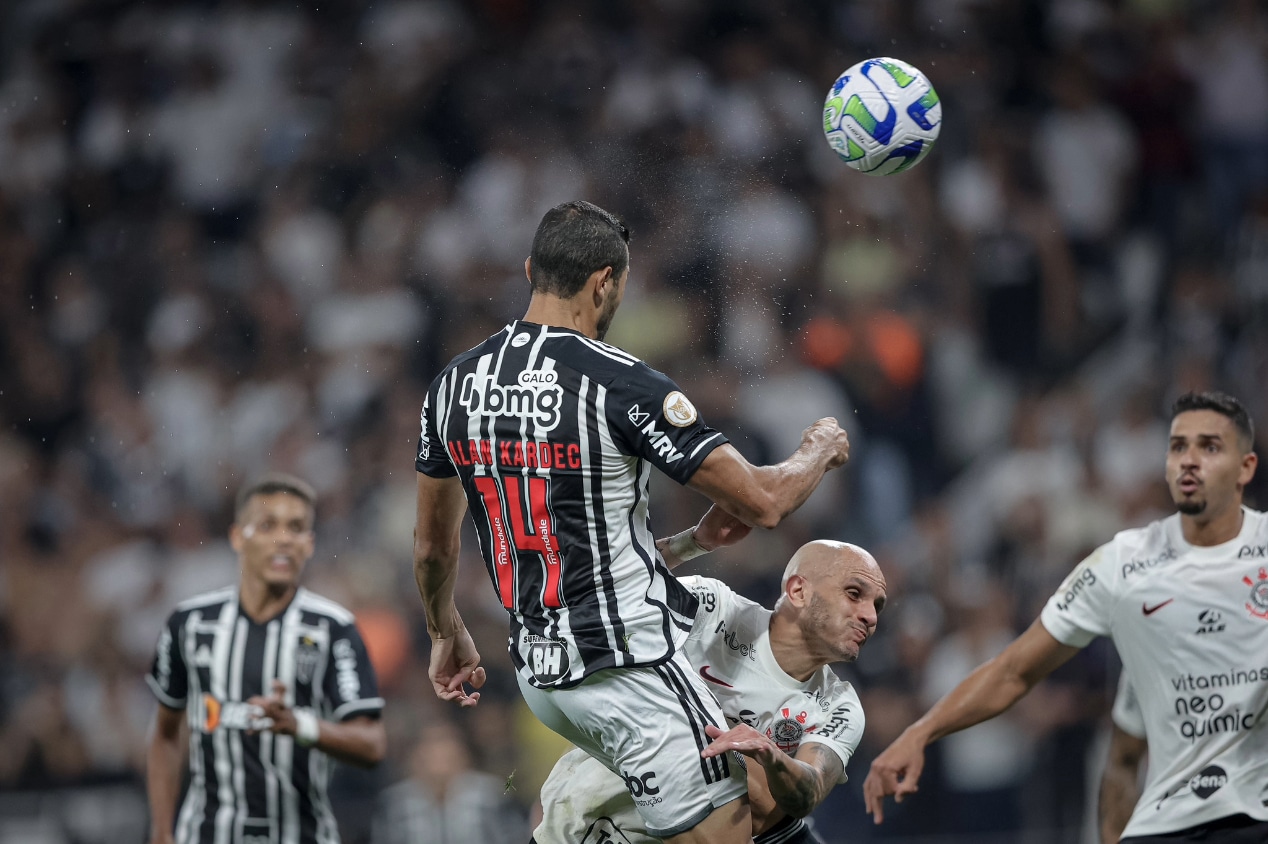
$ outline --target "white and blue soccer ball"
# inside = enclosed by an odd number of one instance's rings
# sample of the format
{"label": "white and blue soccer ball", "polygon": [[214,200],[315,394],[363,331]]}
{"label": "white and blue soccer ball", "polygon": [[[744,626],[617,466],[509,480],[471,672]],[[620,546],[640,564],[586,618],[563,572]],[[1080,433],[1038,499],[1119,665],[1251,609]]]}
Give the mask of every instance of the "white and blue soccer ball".
{"label": "white and blue soccer ball", "polygon": [[915,67],[898,59],[882,57],[863,60],[842,73],[832,85],[824,104],[823,125],[828,144],[851,168],[874,175],[887,175],[910,169],[926,156],[940,133],[942,108],[937,94],[926,76]]}

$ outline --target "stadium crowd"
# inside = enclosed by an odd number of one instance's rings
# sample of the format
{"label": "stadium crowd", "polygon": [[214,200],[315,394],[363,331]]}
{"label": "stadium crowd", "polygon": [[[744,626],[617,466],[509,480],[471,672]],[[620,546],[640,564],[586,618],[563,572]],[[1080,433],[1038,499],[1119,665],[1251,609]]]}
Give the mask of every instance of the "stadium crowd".
{"label": "stadium crowd", "polygon": [[[1114,532],[1169,512],[1162,471],[1168,401],[1187,389],[1222,388],[1246,400],[1268,451],[1268,14],[1253,0],[873,0],[586,2],[335,0],[320,7],[269,0],[52,0],[2,5],[0,27],[0,760],[0,834],[51,844],[120,840],[104,830],[144,830],[144,816],[74,824],[25,797],[103,783],[138,783],[154,700],[142,682],[162,623],[178,600],[237,579],[226,537],[237,487],[266,467],[309,479],[320,492],[317,550],[305,583],[355,610],[384,691],[391,757],[377,772],[338,772],[335,787],[346,842],[459,841],[478,819],[522,842],[538,786],[561,749],[522,706],[503,647],[506,620],[468,535],[458,597],[491,674],[478,708],[442,708],[426,680],[427,638],[410,568],[419,406],[438,365],[520,315],[529,295],[521,264],[543,210],[580,196],[623,215],[633,231],[631,285],[608,339],[675,375],[706,418],[756,463],[792,452],[803,420],[834,414],[850,429],[853,458],[784,526],[689,566],[768,604],[777,594],[780,562],[811,537],[847,539],[877,551],[892,598],[875,640],[851,671],[869,720],[852,776],[816,816],[825,841],[965,834],[977,840],[1081,841],[1117,668],[1112,647],[1091,647],[1008,716],[942,742],[920,796],[873,830],[858,791],[868,761],[931,703],[1017,634],[1078,559]],[[927,72],[942,98],[945,123],[935,151],[911,173],[871,180],[840,163],[820,136],[822,95],[843,68],[872,55],[897,55]],[[656,490],[659,533],[677,532],[703,512],[704,499],[664,482]],[[1268,506],[1268,472],[1260,472],[1247,503]]]}

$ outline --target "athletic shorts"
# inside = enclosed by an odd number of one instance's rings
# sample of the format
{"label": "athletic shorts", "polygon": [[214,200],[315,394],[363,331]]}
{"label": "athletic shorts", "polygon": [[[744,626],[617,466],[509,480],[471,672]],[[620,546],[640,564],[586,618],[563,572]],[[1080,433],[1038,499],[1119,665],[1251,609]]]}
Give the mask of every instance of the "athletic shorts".
{"label": "athletic shorts", "polygon": [[1133,836],[1120,839],[1120,844],[1203,844],[1265,844],[1268,840],[1268,821],[1261,821],[1244,814],[1239,814],[1176,832],[1157,835]]}
{"label": "athletic shorts", "polygon": [[519,684],[528,707],[548,727],[594,757],[623,780],[650,837],[665,838],[685,832],[705,820],[716,808],[747,794],[747,776],[740,756],[730,753],[704,760],[699,753],[711,742],[704,731],[707,724],[726,729],[722,710],[703,680],[699,678],[680,651],[667,662],[651,667],[605,669],[569,689],[539,690],[520,677]]}

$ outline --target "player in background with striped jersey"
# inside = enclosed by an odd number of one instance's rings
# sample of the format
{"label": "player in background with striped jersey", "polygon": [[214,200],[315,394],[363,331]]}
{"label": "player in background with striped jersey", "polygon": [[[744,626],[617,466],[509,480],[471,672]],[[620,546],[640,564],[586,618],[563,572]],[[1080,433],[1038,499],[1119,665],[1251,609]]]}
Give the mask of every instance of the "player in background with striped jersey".
{"label": "player in background with striped jersey", "polygon": [[[580,200],[551,208],[538,227],[525,268],[533,292],[526,315],[449,364],[429,388],[421,415],[415,569],[432,643],[429,675],[440,698],[475,705],[485,669],[452,598],[463,515],[469,510],[492,582],[510,617],[510,653],[525,700],[542,722],[625,777],[654,776],[665,785],[666,799],[639,809],[655,836],[675,841],[748,842],[751,827],[745,778],[730,755],[702,758],[710,727],[724,719],[706,684],[677,651],[676,643],[692,626],[698,600],[666,570],[651,533],[648,489],[651,467],[699,491],[746,524],[772,528],[807,499],[827,471],[845,464],[849,441],[834,419],[819,420],[805,431],[801,447],[782,464],[753,467],[718,432],[708,427],[672,380],[602,340],[624,293],[629,270],[628,229],[614,215]],[[678,557],[704,552],[688,530],[675,539]]]}
{"label": "player in background with striped jersey", "polygon": [[[375,766],[386,754],[386,739],[375,675],[350,611],[299,586],[300,575],[314,550],[314,492],[306,482],[274,472],[245,487],[239,494],[230,539],[240,563],[240,584],[186,600],[174,610],[160,636],[153,667],[146,679],[159,702],[146,757],[152,844],[339,844],[339,834],[326,791],[333,758],[363,767]],[[190,785],[177,818],[176,807],[185,766],[181,738],[188,731]]]}
{"label": "player in background with striped jersey", "polygon": [[[1173,406],[1165,476],[1178,513],[1142,528],[1123,531],[1077,566],[1028,630],[996,657],[979,667],[888,747],[874,762],[864,787],[868,811],[881,823],[885,795],[901,798],[916,791],[927,744],[1000,714],[1097,636],[1111,636],[1121,657],[1126,684],[1134,691],[1137,729],[1150,749],[1145,788],[1119,840],[1133,844],[1265,844],[1268,833],[1268,516],[1243,505],[1243,490],[1256,472],[1253,425],[1244,407],[1234,397],[1213,392],[1182,395]],[[1120,736],[1118,751],[1130,753],[1144,749]],[[1117,720],[1127,724],[1120,707]]]}

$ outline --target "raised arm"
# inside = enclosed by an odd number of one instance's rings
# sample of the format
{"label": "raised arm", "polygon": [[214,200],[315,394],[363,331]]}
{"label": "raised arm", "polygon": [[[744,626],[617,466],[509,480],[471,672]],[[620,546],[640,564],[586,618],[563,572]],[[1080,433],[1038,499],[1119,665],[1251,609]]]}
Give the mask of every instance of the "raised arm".
{"label": "raised arm", "polygon": [[[840,780],[844,767],[839,755],[821,742],[803,742],[793,756],[779,748],[772,740],[749,725],[741,723],[724,732],[717,727],[706,726],[706,734],[714,741],[701,752],[705,759],[735,750],[756,761],[762,768],[770,795],[776,807],[784,814],[799,818],[807,816],[821,803]],[[759,798],[758,804],[766,802]]]}
{"label": "raised arm", "polygon": [[1098,814],[1101,839],[1102,844],[1117,844],[1140,797],[1139,770],[1147,750],[1146,740],[1132,735],[1114,725],[1109,751],[1099,790]]}
{"label": "raised arm", "polygon": [[921,718],[909,727],[873,762],[864,786],[865,804],[877,824],[883,821],[883,798],[892,793],[899,802],[908,794],[915,793],[924,762],[924,749],[931,743],[944,736],[990,719],[1006,711],[1036,684],[1078,652],[1077,648],[1059,643],[1037,619],[1027,630],[996,657],[983,664],[940,700]]}
{"label": "raised arm", "polygon": [[817,487],[825,473],[844,464],[850,455],[848,437],[833,418],[824,418],[804,430],[801,445],[787,460],[772,466],[753,466],[729,443],[714,449],[690,478],[688,485],[699,491],[746,524],[771,529],[799,507]]}
{"label": "raised arm", "polygon": [[414,539],[414,574],[425,611],[427,630],[432,641],[429,676],[438,697],[467,706],[474,706],[480,698],[478,691],[468,694],[463,684],[468,682],[478,690],[485,681],[485,670],[479,666],[480,657],[457,609],[454,599],[454,590],[459,561],[461,525],[467,506],[461,482],[457,477],[434,478],[420,472],[417,476],[417,515]]}

